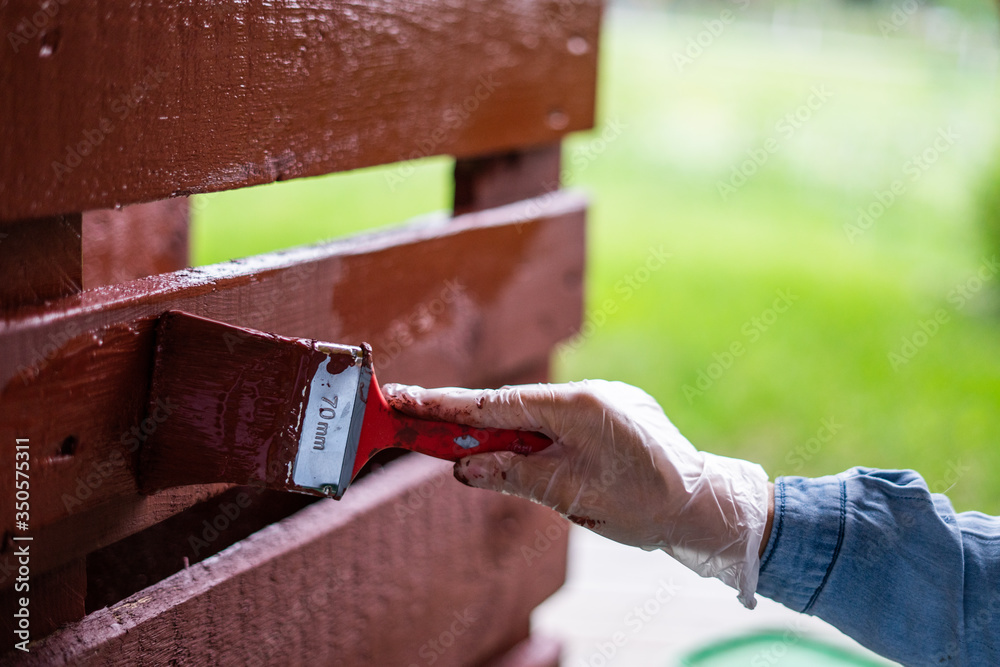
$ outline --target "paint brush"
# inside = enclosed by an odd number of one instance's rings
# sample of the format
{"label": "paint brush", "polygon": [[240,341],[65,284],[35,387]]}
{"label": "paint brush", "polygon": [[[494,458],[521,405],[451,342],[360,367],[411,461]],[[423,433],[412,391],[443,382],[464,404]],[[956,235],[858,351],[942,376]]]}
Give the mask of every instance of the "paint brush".
{"label": "paint brush", "polygon": [[163,314],[156,326],[156,349],[148,413],[155,423],[140,450],[139,483],[145,493],[176,486],[221,482],[263,485],[270,488],[339,498],[367,461],[383,449],[401,448],[453,461],[475,453],[505,450],[525,454],[545,449],[552,441],[540,433],[500,429],[483,429],[411,417],[389,407],[374,376],[371,348],[279,336],[221,323],[175,310]]}

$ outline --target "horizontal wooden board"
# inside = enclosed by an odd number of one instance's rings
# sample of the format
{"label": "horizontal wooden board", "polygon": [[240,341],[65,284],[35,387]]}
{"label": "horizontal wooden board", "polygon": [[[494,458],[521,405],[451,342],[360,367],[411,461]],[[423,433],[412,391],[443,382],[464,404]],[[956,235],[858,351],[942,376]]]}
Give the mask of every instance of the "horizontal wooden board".
{"label": "horizontal wooden board", "polygon": [[234,487],[225,492],[101,549],[88,553],[86,557],[86,613],[109,606],[189,566],[204,560],[271,523],[284,519],[317,499],[306,495],[268,490],[262,487]]}
{"label": "horizontal wooden board", "polygon": [[142,3],[92,0],[56,1],[12,0],[0,4],[6,48],[0,49],[0,89],[17,93],[0,96],[0,221],[89,210],[314,175],[434,155],[473,156],[552,141],[593,124],[600,8],[599,0],[471,0],[467,2],[306,0],[238,5],[157,0]]}
{"label": "horizontal wooden board", "polygon": [[179,270],[189,266],[189,207],[187,198],[175,198],[126,207],[120,210],[108,209],[89,211],[82,215],[83,285],[85,289],[128,281],[147,276]]}
{"label": "horizontal wooden board", "polygon": [[37,304],[81,291],[82,285],[81,214],[70,214],[38,219],[24,220],[0,228],[0,317],[29,305]]}
{"label": "horizontal wooden board", "polygon": [[[36,537],[35,571],[44,571],[137,531],[220,490],[195,487],[144,498],[136,494],[134,458],[144,432],[156,427],[155,419],[143,419],[152,359],[152,327],[156,316],[174,308],[272,332],[355,344],[368,340],[374,347],[379,380],[442,384],[487,384],[537,368],[555,342],[573,333],[581,320],[582,296],[584,199],[572,193],[553,193],[543,197],[456,218],[431,220],[376,234],[137,280],[87,291],[0,322],[0,441],[30,440],[31,516],[28,532]],[[14,507],[13,475],[0,476],[0,505]],[[0,588],[12,582],[11,553],[0,548]],[[0,448],[0,469],[13,471],[14,447]],[[13,513],[7,512],[0,521],[3,531],[15,531]]]}
{"label": "horizontal wooden board", "polygon": [[452,478],[449,464],[414,455],[392,462],[380,473],[361,480],[341,501],[323,500],[254,534],[226,550],[32,645],[28,655],[7,655],[8,664],[47,665],[132,665],[199,664],[238,665],[477,665],[515,645],[527,635],[529,611],[558,588],[565,576],[567,522],[549,510],[525,501],[462,486]]}

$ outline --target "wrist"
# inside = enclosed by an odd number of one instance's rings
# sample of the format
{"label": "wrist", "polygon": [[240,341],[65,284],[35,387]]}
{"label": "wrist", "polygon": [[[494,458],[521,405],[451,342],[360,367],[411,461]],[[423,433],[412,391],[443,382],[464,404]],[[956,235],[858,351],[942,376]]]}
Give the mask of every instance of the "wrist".
{"label": "wrist", "polygon": [[774,511],[774,484],[768,481],[767,496],[767,515],[764,530],[758,552],[758,558],[762,557],[768,543],[773,525]]}

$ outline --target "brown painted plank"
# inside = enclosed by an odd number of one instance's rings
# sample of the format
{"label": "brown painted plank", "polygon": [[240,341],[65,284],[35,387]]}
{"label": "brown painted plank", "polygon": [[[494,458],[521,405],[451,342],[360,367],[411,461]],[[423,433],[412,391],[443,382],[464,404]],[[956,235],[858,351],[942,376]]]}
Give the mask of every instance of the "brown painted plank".
{"label": "brown painted plank", "polygon": [[81,214],[71,214],[31,220],[22,220],[0,228],[0,316],[9,315],[23,307],[38,304],[80,291],[82,285]]}
{"label": "brown painted plank", "polygon": [[359,482],[342,501],[320,501],[246,539],[207,561],[182,571],[108,609],[101,610],[31,646],[31,653],[18,657],[26,665],[122,665],[203,664],[238,665],[466,665],[481,662],[523,639],[530,610],[558,588],[565,576],[567,522],[545,508],[514,498],[467,488],[453,480],[449,464],[409,455]]}
{"label": "brown painted plank", "polygon": [[461,3],[323,0],[225,5],[157,0],[146,2],[58,1],[39,17],[38,0],[11,0],[0,5],[0,25],[5,26],[7,48],[0,49],[0,90],[18,92],[0,97],[0,220],[37,217],[167,198],[174,195],[213,191],[435,155],[473,156],[552,142],[568,132],[593,126],[600,5],[598,0],[523,2],[519,0],[473,0]]}
{"label": "brown painted plank", "polygon": [[[377,234],[138,280],[88,291],[0,323],[0,442],[28,437],[31,444],[32,514],[29,532],[39,541],[37,571],[43,571],[136,532],[220,490],[199,487],[145,498],[136,495],[133,458],[143,432],[156,427],[156,421],[142,421],[151,363],[151,339],[153,319],[171,307],[273,332],[352,343],[372,342],[379,379],[439,384],[484,384],[536,368],[555,342],[572,333],[581,321],[584,200],[571,192],[545,198],[544,214],[534,200],[435,223],[426,222]],[[12,506],[12,477],[0,475],[0,506]],[[0,470],[13,470],[13,447],[0,448]],[[9,585],[10,564],[0,553],[0,586]],[[12,528],[13,516],[7,513],[0,522],[4,531]],[[536,212],[536,217],[525,223],[525,208]]]}
{"label": "brown painted plank", "polygon": [[[196,504],[205,501],[226,491],[228,485],[207,485],[166,490],[153,496],[123,495],[89,509],[82,509],[63,520],[36,526],[33,521],[28,532],[33,538],[32,545],[31,570],[33,575],[41,574],[79,558],[168,519]],[[13,550],[4,549],[0,554],[0,590],[12,586],[18,573],[16,560],[13,556]]]}
{"label": "brown painted plank", "polygon": [[454,171],[455,188],[454,195],[454,211],[456,215],[504,205],[557,190],[560,182],[561,147],[559,142],[545,146],[488,156],[456,160]]}
{"label": "brown painted plank", "polygon": [[205,501],[133,535],[86,555],[86,611],[90,612],[114,604],[184,568],[204,560],[269,524],[289,516],[315,500],[309,496],[272,491],[261,487],[244,486],[231,489],[216,497]]}
{"label": "brown painted plank", "polygon": [[84,212],[82,219],[83,284],[86,289],[124,282],[147,276],[180,270],[189,266],[189,207],[187,198],[176,198],[125,207],[121,210],[109,209]]}

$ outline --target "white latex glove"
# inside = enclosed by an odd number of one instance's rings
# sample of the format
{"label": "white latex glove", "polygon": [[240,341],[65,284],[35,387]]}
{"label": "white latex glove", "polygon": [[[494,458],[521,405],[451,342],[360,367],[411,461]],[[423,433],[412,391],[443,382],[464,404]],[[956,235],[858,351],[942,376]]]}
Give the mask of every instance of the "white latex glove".
{"label": "white latex glove", "polygon": [[593,380],[566,384],[512,386],[490,391],[455,388],[424,389],[414,386],[388,384],[382,388],[391,406],[412,415],[470,425],[540,431],[555,441],[544,451],[526,456],[507,452],[472,455],[455,464],[455,477],[471,486],[523,497],[551,507],[573,521],[611,539],[648,550],[661,549],[703,577],[716,577],[737,590],[739,600],[749,608],[754,608],[759,565],[758,553],[765,527],[769,493],[767,476],[761,466],[696,450],[673,425],[653,398],[642,390],[624,383]]}

